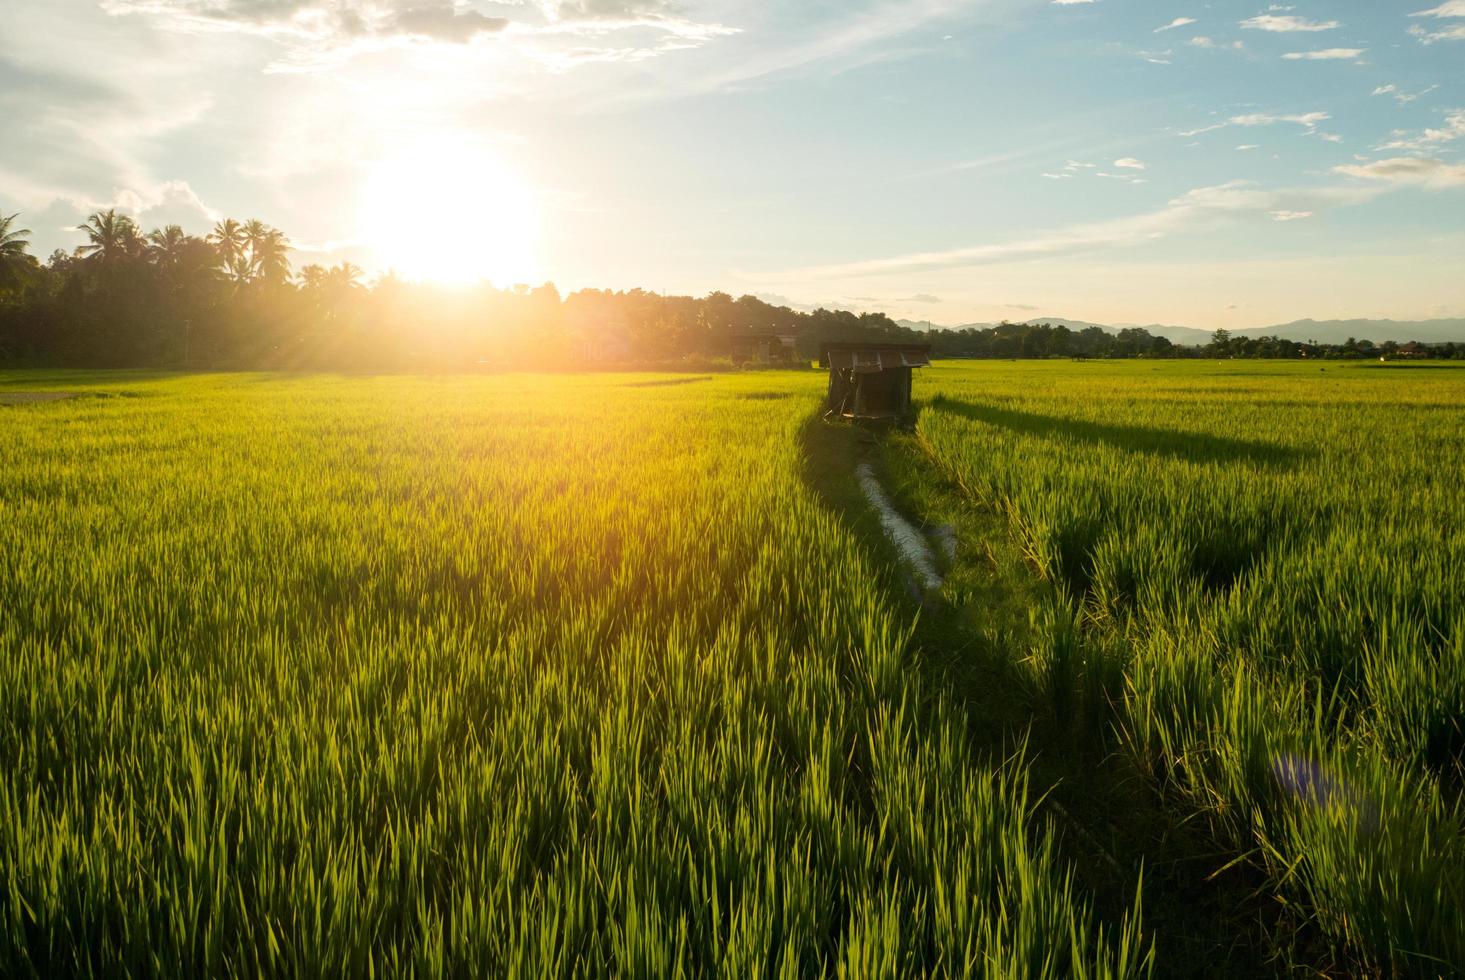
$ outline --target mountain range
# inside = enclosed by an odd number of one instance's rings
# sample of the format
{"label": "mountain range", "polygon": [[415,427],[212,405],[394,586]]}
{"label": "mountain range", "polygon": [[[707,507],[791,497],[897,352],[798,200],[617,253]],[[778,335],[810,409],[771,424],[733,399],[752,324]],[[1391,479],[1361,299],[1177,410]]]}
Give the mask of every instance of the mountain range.
{"label": "mountain range", "polygon": [[[1465,318],[1412,321],[1358,319],[1320,321],[1305,319],[1275,326],[1230,330],[1231,336],[1244,337],[1275,336],[1286,340],[1316,342],[1322,344],[1341,344],[1352,338],[1377,343],[1418,341],[1424,343],[1465,342]],[[1213,331],[1198,328],[1168,325],[1104,324],[1053,317],[1037,317],[1016,323],[1063,325],[1076,332],[1095,326],[1111,334],[1138,325],[1152,335],[1164,337],[1177,345],[1200,346],[1211,342]],[[993,323],[971,323],[953,327],[931,324],[934,329],[987,329],[998,325]],[[920,321],[898,320],[902,327],[925,330],[929,324]]]}

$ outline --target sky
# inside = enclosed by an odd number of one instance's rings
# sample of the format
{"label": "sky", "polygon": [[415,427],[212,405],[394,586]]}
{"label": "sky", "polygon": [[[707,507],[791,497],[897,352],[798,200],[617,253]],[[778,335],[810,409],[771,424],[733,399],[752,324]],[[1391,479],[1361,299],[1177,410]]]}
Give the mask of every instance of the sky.
{"label": "sky", "polygon": [[295,263],[344,261],[415,278],[703,293],[718,289],[809,309],[822,304],[945,324],[1056,316],[1105,322],[1241,328],[1312,319],[1465,317],[1465,0],[1310,0],[1291,5],[1185,0],[229,0],[0,0],[0,213],[19,212],[39,255],[81,244],[76,226],[90,211],[117,206],[149,228],[173,222],[202,235],[218,217],[261,218],[291,236]]}

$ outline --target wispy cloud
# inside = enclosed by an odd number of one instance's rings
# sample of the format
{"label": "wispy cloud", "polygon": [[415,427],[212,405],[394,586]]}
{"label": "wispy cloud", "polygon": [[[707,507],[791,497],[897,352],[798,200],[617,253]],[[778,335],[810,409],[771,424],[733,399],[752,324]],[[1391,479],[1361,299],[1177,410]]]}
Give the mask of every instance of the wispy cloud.
{"label": "wispy cloud", "polygon": [[1365,54],[1367,49],[1341,48],[1332,48],[1320,50],[1303,52],[1290,52],[1282,55],[1283,60],[1354,60]]}
{"label": "wispy cloud", "polygon": [[1402,157],[1382,160],[1364,164],[1344,165],[1333,168],[1335,173],[1385,184],[1419,187],[1434,190],[1465,187],[1465,164],[1452,164],[1441,160],[1412,157]]}
{"label": "wispy cloud", "polygon": [[1153,33],[1161,33],[1197,23],[1199,22],[1194,18],[1186,17],[1177,17],[1169,23],[1161,27],[1155,29]]}
{"label": "wispy cloud", "polygon": [[1281,33],[1304,32],[1319,32],[1332,30],[1341,26],[1339,21],[1310,21],[1299,16],[1269,14],[1252,17],[1240,22],[1241,28]]}
{"label": "wispy cloud", "polygon": [[1447,18],[1456,17],[1465,18],[1465,0],[1448,0],[1436,7],[1412,13],[1410,17],[1426,17]]}
{"label": "wispy cloud", "polygon": [[[1409,33],[1426,45],[1440,41],[1465,40],[1465,24],[1452,24],[1435,30],[1431,30],[1419,25],[1411,25]],[[1435,18],[1439,19],[1458,18],[1465,18],[1465,0],[1448,0],[1437,7],[1419,11],[1409,15],[1415,18]]]}
{"label": "wispy cloud", "polygon": [[1450,142],[1465,138],[1465,110],[1455,110],[1447,115],[1444,126],[1437,128],[1427,128],[1417,135],[1411,137],[1407,136],[1407,131],[1396,133],[1397,138],[1381,145],[1380,149],[1416,151],[1428,151]]}
{"label": "wispy cloud", "polygon": [[1393,84],[1387,84],[1375,88],[1371,94],[1375,96],[1384,95],[1390,95],[1401,105],[1407,105],[1438,90],[1440,86],[1438,84],[1432,85],[1415,93],[1406,93]]}
{"label": "wispy cloud", "polygon": [[585,44],[573,49],[552,52],[558,59],[538,59],[557,67],[604,60],[638,60],[738,33],[735,27],[686,19],[669,0],[542,0],[520,3],[524,17],[489,16],[457,0],[103,0],[101,8],[111,15],[151,15],[175,30],[197,32],[233,31],[263,36],[279,42],[290,54],[290,60],[272,65],[273,70],[310,70],[332,67],[354,56],[393,47],[422,43],[466,45],[486,35],[521,38],[551,37],[600,38],[616,32],[637,29],[654,31],[666,36],[665,41],[631,46]]}
{"label": "wispy cloud", "polygon": [[1161,239],[1193,227],[1246,218],[1274,218],[1274,214],[1312,214],[1324,208],[1361,203],[1382,194],[1382,187],[1334,187],[1305,190],[1264,190],[1240,181],[1215,186],[1198,188],[1172,200],[1163,208],[1116,220],[1071,226],[1026,239],[940,251],[911,253],[888,258],[794,269],[749,277],[761,281],[799,281],[856,278],[1046,258],[1074,253],[1128,246]]}
{"label": "wispy cloud", "polygon": [[683,94],[694,94],[731,88],[761,79],[807,68],[812,65],[860,56],[859,52],[932,22],[948,17],[962,6],[961,0],[885,0],[869,9],[853,15],[811,37],[797,39],[791,44],[770,46],[739,60],[735,64],[682,83]]}
{"label": "wispy cloud", "polygon": [[1143,162],[1133,157],[1126,157],[1114,160],[1114,166],[1119,168],[1132,169],[1142,171],[1147,169],[1147,165]]}
{"label": "wispy cloud", "polygon": [[1244,42],[1239,40],[1228,42],[1218,42],[1209,36],[1199,35],[1190,39],[1187,43],[1192,46],[1205,49],[1225,49],[1240,50],[1244,48]]}
{"label": "wispy cloud", "polygon": [[1331,120],[1331,115],[1326,112],[1318,111],[1306,113],[1281,115],[1266,113],[1255,113],[1235,115],[1222,122],[1179,133],[1181,137],[1190,137],[1226,128],[1231,126],[1252,127],[1268,126],[1286,123],[1301,125],[1308,134],[1316,133],[1319,123]]}

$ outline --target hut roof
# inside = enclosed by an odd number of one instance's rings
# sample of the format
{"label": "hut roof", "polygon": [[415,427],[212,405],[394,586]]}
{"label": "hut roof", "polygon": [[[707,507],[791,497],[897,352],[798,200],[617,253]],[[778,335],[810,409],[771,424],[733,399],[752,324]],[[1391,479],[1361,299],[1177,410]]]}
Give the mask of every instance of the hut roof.
{"label": "hut roof", "polygon": [[875,373],[890,369],[924,367],[930,365],[930,345],[919,345],[884,343],[841,343],[821,345],[820,366],[840,370],[852,369],[859,373]]}

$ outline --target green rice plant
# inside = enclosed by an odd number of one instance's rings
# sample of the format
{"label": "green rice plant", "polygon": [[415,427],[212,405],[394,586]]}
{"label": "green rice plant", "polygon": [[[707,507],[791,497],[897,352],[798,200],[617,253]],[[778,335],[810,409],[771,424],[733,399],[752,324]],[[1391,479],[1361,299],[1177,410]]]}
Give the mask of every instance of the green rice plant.
{"label": "green rice plant", "polygon": [[1465,598],[1465,523],[1457,482],[1465,460],[1465,372],[1380,372],[1364,366],[1317,368],[1285,364],[978,364],[940,367],[930,372],[935,394],[918,419],[919,438],[938,465],[977,503],[1006,514],[1037,569],[1057,585],[1057,609],[1082,608],[1078,636],[1070,612],[1039,615],[1047,696],[1060,718],[1074,712],[1077,651],[1118,645],[1126,694],[1105,699],[1129,753],[1169,796],[1201,814],[1219,842],[1268,871],[1277,893],[1303,906],[1341,956],[1380,971],[1433,976],[1465,962],[1460,877],[1462,727],[1462,602]]}
{"label": "green rice plant", "polygon": [[912,612],[885,588],[869,546],[805,484],[798,435],[816,406],[822,378],[790,372],[667,387],[636,376],[67,378],[94,397],[0,409],[0,970],[5,976],[811,976],[838,974],[1136,977],[1154,968],[1138,905],[1102,920],[1058,853],[1017,757],[995,765],[969,743],[966,707],[923,672]]}

